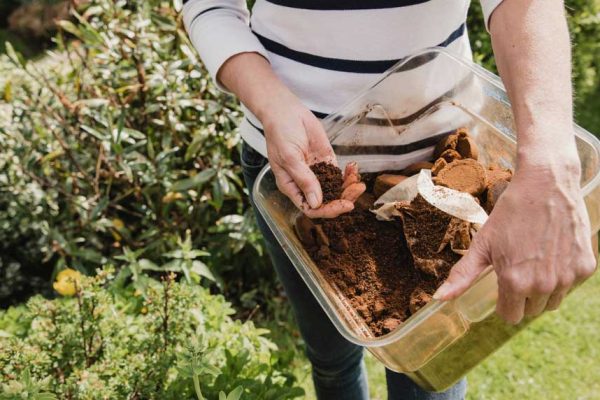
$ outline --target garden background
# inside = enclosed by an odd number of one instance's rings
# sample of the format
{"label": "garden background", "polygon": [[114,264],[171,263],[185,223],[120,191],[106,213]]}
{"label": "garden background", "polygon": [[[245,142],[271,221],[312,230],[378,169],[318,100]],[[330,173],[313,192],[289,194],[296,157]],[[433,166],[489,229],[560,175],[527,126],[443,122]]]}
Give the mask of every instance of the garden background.
{"label": "garden background", "polygon": [[[254,222],[240,177],[239,155],[240,139],[236,127],[241,115],[236,99],[215,90],[186,36],[179,17],[180,1],[142,0],[39,1],[3,0],[0,9],[0,307],[0,399],[182,399],[186,398],[253,399],[313,398],[309,367],[285,297],[275,279]],[[600,399],[597,370],[600,365],[600,328],[595,311],[600,307],[600,276],[596,275],[569,297],[560,311],[540,317],[531,327],[469,374],[469,399]],[[593,133],[600,134],[600,0],[566,0],[573,43],[577,122]],[[478,2],[472,4],[468,24],[476,61],[495,72],[489,37],[484,28]],[[385,399],[385,379],[382,366],[368,356],[372,399]]]}

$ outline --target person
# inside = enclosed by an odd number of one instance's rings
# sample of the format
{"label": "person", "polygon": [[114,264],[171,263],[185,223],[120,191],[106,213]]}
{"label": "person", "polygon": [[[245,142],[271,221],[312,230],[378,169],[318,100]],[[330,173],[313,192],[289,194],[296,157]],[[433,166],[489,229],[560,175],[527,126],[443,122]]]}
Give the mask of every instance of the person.
{"label": "person", "polygon": [[[351,200],[323,206],[320,185],[308,165],[320,161],[335,161],[335,156],[320,121],[384,71],[411,53],[437,45],[463,57],[471,57],[465,22],[470,0],[256,0],[251,17],[244,0],[187,0],[183,8],[183,19],[193,44],[219,88],[238,96],[246,116],[239,127],[243,138],[242,163],[244,176],[249,192],[267,156],[279,189],[310,217],[333,217],[354,208]],[[558,308],[570,288],[593,274],[596,264],[592,249],[589,219],[580,189],[580,164],[574,139],[570,47],[563,0],[480,0],[492,41],[496,62],[512,104],[517,134],[517,165],[513,180],[473,242],[468,253],[455,265],[446,283],[434,294],[437,299],[448,300],[459,296],[490,263],[498,275],[499,293],[497,313],[514,325],[523,318]],[[312,365],[315,390],[319,399],[366,399],[369,395],[361,348],[346,341],[335,329],[289,261],[258,213],[257,219],[276,270],[291,303]],[[456,399],[465,397],[466,385],[464,380],[440,394],[423,391],[402,374],[386,371],[389,399]]]}

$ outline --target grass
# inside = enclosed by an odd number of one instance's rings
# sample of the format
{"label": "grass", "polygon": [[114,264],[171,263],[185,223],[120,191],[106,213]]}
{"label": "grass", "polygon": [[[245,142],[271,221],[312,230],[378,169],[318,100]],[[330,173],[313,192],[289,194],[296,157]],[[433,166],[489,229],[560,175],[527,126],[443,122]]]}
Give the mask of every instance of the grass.
{"label": "grass", "polygon": [[[469,373],[468,377],[469,383],[468,399],[473,400],[537,399],[552,400],[576,399],[591,400],[600,398],[600,381],[597,376],[600,365],[600,329],[597,311],[600,307],[600,272],[585,283],[566,299],[559,311],[543,315],[498,351]],[[370,393],[372,400],[382,400],[387,398],[384,369],[378,361],[366,353],[367,368],[369,372]],[[298,355],[296,363],[296,375],[307,394],[306,399],[315,399],[310,374],[310,366],[304,357]]]}

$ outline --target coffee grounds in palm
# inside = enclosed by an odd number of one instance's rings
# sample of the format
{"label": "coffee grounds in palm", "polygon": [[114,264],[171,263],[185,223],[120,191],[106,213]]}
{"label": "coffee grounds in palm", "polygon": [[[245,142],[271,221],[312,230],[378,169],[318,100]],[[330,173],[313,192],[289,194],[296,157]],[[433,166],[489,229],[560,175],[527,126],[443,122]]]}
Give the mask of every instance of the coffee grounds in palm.
{"label": "coffee grounds in palm", "polygon": [[332,164],[324,162],[320,162],[310,166],[311,169],[316,176],[320,183],[323,195],[323,203],[327,203],[341,198],[342,191],[343,179],[341,170],[336,166]]}

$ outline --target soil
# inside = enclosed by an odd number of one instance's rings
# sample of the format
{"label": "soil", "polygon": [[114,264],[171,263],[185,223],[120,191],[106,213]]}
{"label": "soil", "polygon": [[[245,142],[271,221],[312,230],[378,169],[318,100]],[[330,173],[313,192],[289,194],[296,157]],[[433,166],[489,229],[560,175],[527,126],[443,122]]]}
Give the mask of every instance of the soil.
{"label": "soil", "polygon": [[[402,217],[387,222],[378,220],[370,210],[376,197],[373,193],[384,182],[390,185],[399,177],[399,171],[383,171],[379,173],[362,174],[362,179],[368,189],[357,201],[353,211],[333,219],[310,219],[302,214],[295,223],[296,233],[310,256],[329,283],[345,297],[375,335],[380,336],[392,331],[431,300],[431,296],[447,277],[451,268],[461,257],[453,251],[451,245],[441,246],[448,237],[450,223],[460,221],[432,206],[420,196],[402,206]],[[436,160],[439,169],[436,179],[442,183],[456,189],[471,192],[488,208],[488,195],[495,202],[499,195],[496,186],[504,186],[510,179],[511,171],[494,168],[486,169],[476,161],[478,149],[465,130],[459,130],[443,140],[436,149],[438,159],[415,167],[413,173],[418,172],[419,167],[432,167]],[[342,190],[342,174],[338,168],[330,164],[320,163],[311,166],[321,184],[325,203],[339,198]],[[441,158],[443,153],[451,162]]]}
{"label": "soil", "polygon": [[376,337],[390,332],[412,314],[409,308],[411,293],[419,286],[424,286],[430,294],[435,288],[435,281],[424,281],[414,266],[403,234],[401,221],[384,222],[378,221],[370,211],[363,209],[356,210],[333,219],[314,220],[315,225],[321,228],[329,238],[330,246],[305,244],[307,251],[330,284],[340,290],[357,312],[371,329]]}
{"label": "soil", "polygon": [[[434,207],[418,196],[411,207],[412,217],[388,222],[380,221],[367,209],[361,208],[333,219],[311,220],[301,215],[296,222],[296,231],[307,251],[329,283],[338,288],[368,325],[376,337],[390,332],[431,300],[431,296],[446,278],[451,267],[460,257],[447,247],[440,254],[436,253],[451,217]],[[420,259],[433,258],[442,260],[434,271],[416,267],[411,253]]]}
{"label": "soil", "polygon": [[341,170],[336,166],[332,164],[324,162],[320,162],[315,164],[311,165],[311,169],[316,176],[320,183],[323,195],[323,203],[327,203],[340,198],[343,190],[342,186],[343,184],[343,178]]}
{"label": "soil", "polygon": [[402,217],[405,237],[412,255],[414,266],[427,275],[440,281],[440,285],[446,278],[452,266],[460,259],[459,255],[453,252],[449,246],[445,246],[442,251],[438,251],[445,235],[452,217],[448,214],[431,205],[418,194]]}

